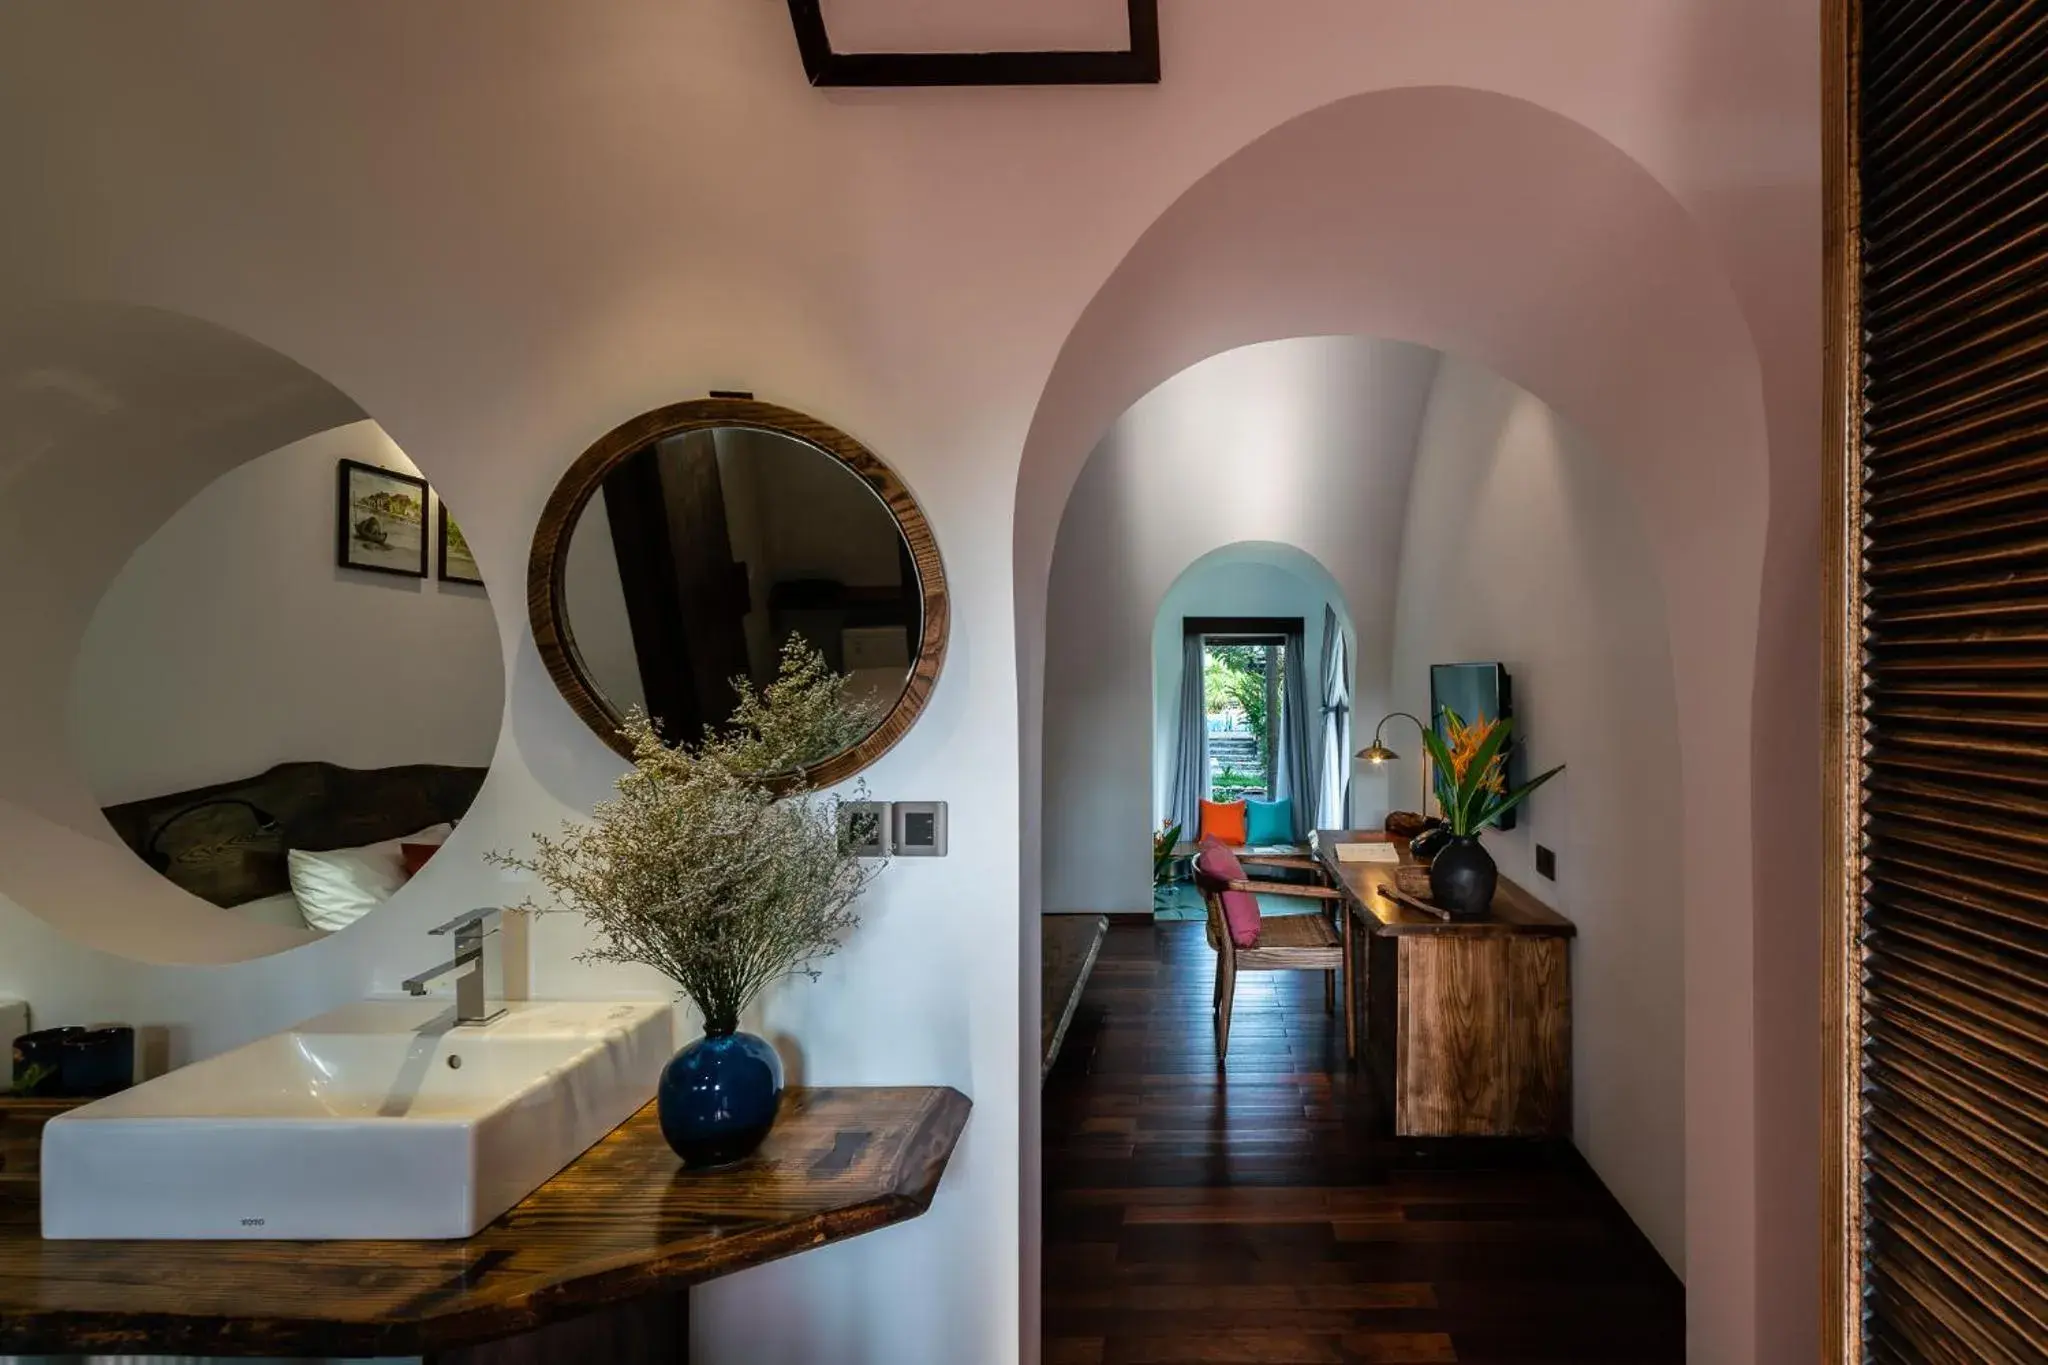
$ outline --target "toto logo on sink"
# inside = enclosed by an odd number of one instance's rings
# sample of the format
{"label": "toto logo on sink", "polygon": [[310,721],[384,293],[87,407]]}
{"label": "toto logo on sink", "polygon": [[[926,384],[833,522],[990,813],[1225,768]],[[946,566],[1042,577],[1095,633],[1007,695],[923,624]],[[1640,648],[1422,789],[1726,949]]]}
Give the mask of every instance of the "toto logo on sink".
{"label": "toto logo on sink", "polygon": [[247,1228],[261,1227],[266,1225],[266,1219],[259,1217],[253,1218],[244,1218],[240,1220],[240,1226]]}

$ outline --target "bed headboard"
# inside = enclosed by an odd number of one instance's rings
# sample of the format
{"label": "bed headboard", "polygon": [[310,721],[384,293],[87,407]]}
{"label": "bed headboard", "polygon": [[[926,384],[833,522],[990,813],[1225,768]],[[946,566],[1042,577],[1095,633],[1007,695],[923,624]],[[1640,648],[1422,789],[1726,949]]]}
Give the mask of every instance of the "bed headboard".
{"label": "bed headboard", "polygon": [[487,769],[421,764],[361,771],[316,761],[280,764],[257,777],[168,794],[104,808],[106,819],[127,845],[181,888],[218,906],[229,907],[290,890],[285,855],[289,849],[319,851],[358,846],[408,834],[431,825],[458,820],[475,800]]}

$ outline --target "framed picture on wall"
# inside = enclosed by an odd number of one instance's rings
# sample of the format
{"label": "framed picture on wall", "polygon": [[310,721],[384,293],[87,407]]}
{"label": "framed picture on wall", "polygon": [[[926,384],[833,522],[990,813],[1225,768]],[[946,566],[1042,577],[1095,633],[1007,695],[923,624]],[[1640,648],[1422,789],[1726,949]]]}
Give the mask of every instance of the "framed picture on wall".
{"label": "framed picture on wall", "polygon": [[477,564],[458,523],[450,516],[446,502],[437,497],[438,511],[438,578],[443,581],[482,586],[484,581]]}
{"label": "framed picture on wall", "polygon": [[338,464],[337,563],[340,567],[424,579],[429,572],[426,534],[427,483],[422,478],[344,458]]}

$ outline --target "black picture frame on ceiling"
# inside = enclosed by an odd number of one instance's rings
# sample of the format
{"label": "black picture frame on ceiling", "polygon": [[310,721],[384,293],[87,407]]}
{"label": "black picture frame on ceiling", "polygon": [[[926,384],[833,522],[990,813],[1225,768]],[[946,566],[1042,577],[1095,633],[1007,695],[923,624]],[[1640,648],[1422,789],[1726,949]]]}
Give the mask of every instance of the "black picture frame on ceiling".
{"label": "black picture frame on ceiling", "polygon": [[[450,554],[451,530],[458,536],[462,534],[458,524],[451,519],[446,501],[436,493],[437,529],[436,537],[437,553],[436,568],[439,581],[483,587],[484,582],[479,569],[473,574],[463,572],[460,555],[452,568]],[[474,566],[473,553],[469,559],[470,566]],[[468,547],[465,536],[463,542],[466,551]]]}
{"label": "black picture frame on ceiling", "polygon": [[[429,573],[428,540],[429,486],[425,479],[364,462],[344,458],[337,461],[337,495],[335,521],[335,558],[337,567],[360,572],[377,573],[407,578],[426,579]],[[374,548],[356,535],[357,527],[352,511],[356,494],[354,484],[358,478],[403,485],[415,491],[421,512],[416,563],[379,563],[367,558]]]}
{"label": "black picture frame on ceiling", "polygon": [[807,78],[814,87],[903,87],[1157,84],[1160,80],[1158,0],[1126,0],[1131,47],[1115,51],[881,52],[840,53],[833,50],[821,10],[821,0],[788,0],[790,16]]}

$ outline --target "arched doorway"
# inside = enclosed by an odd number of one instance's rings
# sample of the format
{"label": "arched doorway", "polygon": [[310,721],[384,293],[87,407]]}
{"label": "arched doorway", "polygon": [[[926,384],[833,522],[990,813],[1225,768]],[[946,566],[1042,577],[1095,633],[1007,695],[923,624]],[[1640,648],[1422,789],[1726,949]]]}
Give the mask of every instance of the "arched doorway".
{"label": "arched doorway", "polygon": [[[1732,1362],[1754,1358],[1758,1250],[1754,838],[1751,761],[1759,671],[1759,597],[1769,510],[1767,434],[1755,347],[1727,282],[1684,210],[1638,165],[1583,127],[1524,102],[1465,89],[1422,88],[1358,96],[1303,116],[1253,143],[1201,179],[1133,247],[1070,334],[1039,404],[1020,468],[1016,553],[1023,821],[1021,874],[1027,915],[1040,908],[1040,812],[1046,588],[1058,522],[1088,454],[1119,413],[1169,376],[1223,350],[1279,337],[1338,333],[1395,337],[1475,359],[1544,400],[1610,454],[1649,526],[1671,631],[1680,738],[1684,881],[1686,1259],[1694,1359]],[[1035,1193],[1035,1094],[1023,1102],[1027,1209]],[[1027,1216],[1026,1320],[1038,1276]]]}
{"label": "arched doorway", "polygon": [[[1190,618],[1283,618],[1303,623],[1302,656],[1279,660],[1282,673],[1298,666],[1304,671],[1304,694],[1313,709],[1301,729],[1311,752],[1302,766],[1309,791],[1289,794],[1302,802],[1309,827],[1345,825],[1352,747],[1349,743],[1349,698],[1354,693],[1357,634],[1343,589],[1326,565],[1295,546],[1271,541],[1240,541],[1207,552],[1180,571],[1159,600],[1150,635],[1153,682],[1152,777],[1154,825],[1176,817],[1173,783],[1179,755],[1173,729],[1185,683],[1185,635]],[[1284,744],[1285,717],[1274,715],[1250,749],[1260,784],[1274,780],[1274,752]],[[1331,663],[1341,703],[1325,715],[1323,664]],[[1212,754],[1204,767],[1215,777],[1234,763],[1230,753]],[[1210,699],[1211,703],[1243,708],[1229,696]],[[1284,681],[1275,679],[1284,706]],[[1234,749],[1247,751],[1241,736]]]}

